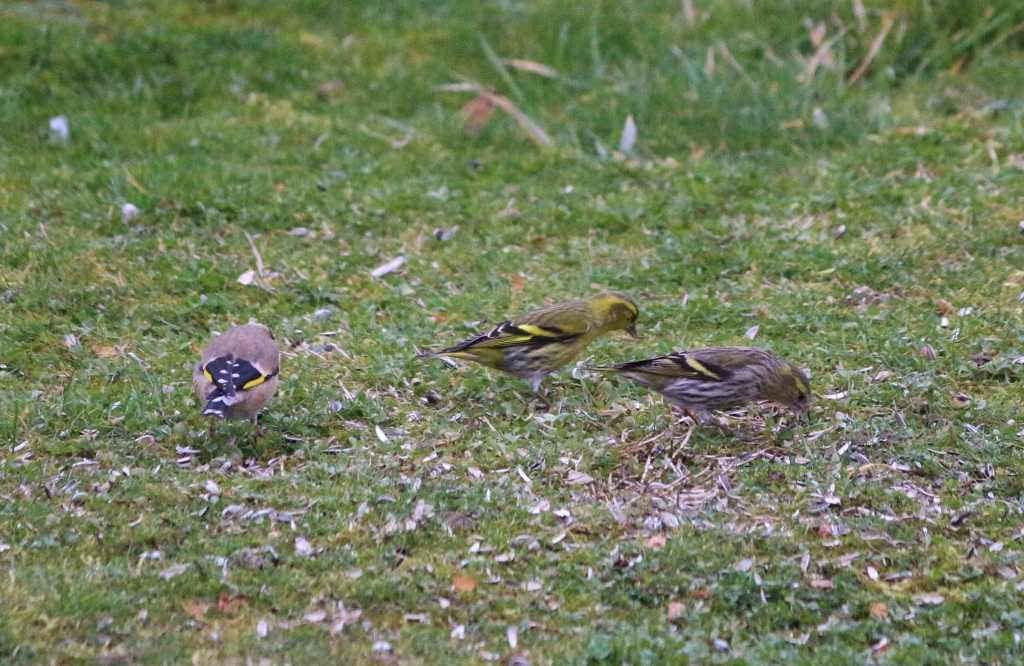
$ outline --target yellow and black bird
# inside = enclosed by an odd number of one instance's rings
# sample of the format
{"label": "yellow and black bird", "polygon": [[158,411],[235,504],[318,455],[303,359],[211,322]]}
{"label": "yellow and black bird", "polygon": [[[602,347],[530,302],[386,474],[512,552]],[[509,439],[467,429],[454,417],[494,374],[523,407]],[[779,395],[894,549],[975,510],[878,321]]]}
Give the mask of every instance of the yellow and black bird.
{"label": "yellow and black bird", "polygon": [[707,420],[711,411],[733,409],[758,400],[771,401],[788,408],[797,414],[808,410],[810,402],[810,386],[807,377],[799,367],[757,348],[743,347],[711,347],[702,349],[675,352],[664,356],[587,369],[620,375],[650,388],[663,395],[666,401],[688,411],[697,413],[702,420]]}
{"label": "yellow and black bird", "polygon": [[201,415],[222,419],[256,421],[259,413],[277,389],[279,380],[280,352],[276,341],[269,328],[261,324],[251,323],[230,329],[214,339],[202,354],[200,363],[194,374],[194,387],[199,400],[206,404]]}
{"label": "yellow and black bird", "polygon": [[584,349],[601,335],[620,330],[624,330],[635,338],[639,311],[635,303],[623,294],[612,292],[605,292],[586,299],[575,300],[538,309],[499,324],[489,331],[478,334],[454,346],[432,353],[420,354],[416,358],[448,357],[475,362],[526,381],[535,393],[539,391],[540,384],[548,374],[576,360]]}

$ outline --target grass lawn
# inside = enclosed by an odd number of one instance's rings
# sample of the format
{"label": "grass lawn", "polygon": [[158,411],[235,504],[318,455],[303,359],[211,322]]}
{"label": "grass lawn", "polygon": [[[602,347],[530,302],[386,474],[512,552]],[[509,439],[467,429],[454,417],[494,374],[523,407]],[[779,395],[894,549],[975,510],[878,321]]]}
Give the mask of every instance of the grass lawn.
{"label": "grass lawn", "polygon": [[[1021,663],[1024,628],[1024,415],[1024,10],[1018,1],[665,1],[313,2],[167,0],[162,2],[2,2],[0,10],[0,660],[6,664],[681,664]],[[804,425],[764,406],[732,416],[729,429],[688,428],[657,398],[636,385],[563,369],[548,380],[551,411],[533,411],[525,384],[475,366],[450,367],[412,357],[534,307],[609,289],[627,292],[641,305],[640,341],[609,335],[587,349],[591,362],[615,362],[711,344],[756,344],[811,370],[815,398]],[[210,439],[191,391],[191,370],[212,333],[252,318],[272,326],[284,351],[281,388],[262,418],[260,440],[249,423],[221,425]],[[632,150],[620,144],[628,115],[638,130]],[[405,262],[379,278],[370,272],[400,257]],[[49,126],[65,116],[68,138]],[[125,203],[141,213],[123,222]]]}

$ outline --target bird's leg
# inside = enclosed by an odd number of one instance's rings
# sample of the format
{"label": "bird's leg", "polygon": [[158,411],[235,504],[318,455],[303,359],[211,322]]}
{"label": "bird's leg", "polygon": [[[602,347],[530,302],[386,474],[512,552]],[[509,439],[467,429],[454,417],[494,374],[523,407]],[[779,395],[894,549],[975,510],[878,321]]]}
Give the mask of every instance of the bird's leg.
{"label": "bird's leg", "polygon": [[253,425],[254,431],[254,443],[259,441],[266,433],[266,429],[262,427],[258,424],[258,420],[259,414],[257,413],[250,419]]}
{"label": "bird's leg", "polygon": [[530,377],[528,381],[531,388],[540,403],[540,407],[538,411],[549,411],[551,407],[551,403],[547,398],[545,394],[547,392],[542,392],[540,388],[544,375]]}
{"label": "bird's leg", "polygon": [[698,421],[703,425],[709,424],[722,431],[729,431],[730,429],[728,424],[728,420],[724,417],[716,418],[711,415],[710,411],[703,411],[698,414]]}
{"label": "bird's leg", "polygon": [[691,410],[683,409],[683,416],[676,421],[673,426],[681,424],[685,424],[691,426],[695,426],[698,422],[700,417],[695,415]]}

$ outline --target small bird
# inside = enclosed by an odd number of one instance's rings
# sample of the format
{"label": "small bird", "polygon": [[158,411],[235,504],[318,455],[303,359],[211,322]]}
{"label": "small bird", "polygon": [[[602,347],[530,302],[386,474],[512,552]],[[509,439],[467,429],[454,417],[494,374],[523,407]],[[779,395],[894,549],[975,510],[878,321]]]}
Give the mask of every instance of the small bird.
{"label": "small bird", "polygon": [[599,336],[622,329],[633,337],[637,337],[635,325],[640,312],[634,302],[624,295],[614,292],[605,292],[589,298],[553,305],[526,313],[514,319],[502,322],[489,331],[478,334],[454,346],[432,353],[420,354],[416,358],[449,357],[472,361],[527,381],[536,394],[544,378],[553,371],[576,360],[583,350]]}
{"label": "small bird", "polygon": [[249,419],[255,424],[259,413],[276,390],[279,380],[280,352],[274,337],[269,328],[261,324],[251,323],[230,329],[214,339],[202,355],[200,363],[194,374],[194,387],[199,400],[206,403],[202,415],[223,419],[238,420]]}
{"label": "small bird", "polygon": [[675,352],[659,357],[587,369],[621,375],[661,393],[668,402],[688,411],[697,413],[703,422],[708,419],[712,410],[724,410],[736,408],[757,400],[768,400],[789,408],[795,414],[807,411],[810,401],[810,388],[808,379],[801,369],[758,348],[742,347],[711,347],[697,350]]}

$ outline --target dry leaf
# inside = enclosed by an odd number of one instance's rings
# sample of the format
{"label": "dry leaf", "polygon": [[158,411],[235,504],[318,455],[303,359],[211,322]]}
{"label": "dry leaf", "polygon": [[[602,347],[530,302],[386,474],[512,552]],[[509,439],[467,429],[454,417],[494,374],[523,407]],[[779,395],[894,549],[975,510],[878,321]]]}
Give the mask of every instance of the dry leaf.
{"label": "dry leaf", "polygon": [[452,584],[455,590],[462,592],[470,592],[474,590],[476,586],[476,582],[473,578],[463,575],[457,575],[452,577]]}
{"label": "dry leaf", "polygon": [[511,286],[514,291],[520,290],[527,285],[527,279],[520,275],[516,275],[511,278]]}
{"label": "dry leaf", "polygon": [[887,607],[886,603],[882,602],[877,602],[870,605],[870,613],[871,617],[878,619],[884,619],[887,615]]}
{"label": "dry leaf", "polygon": [[460,112],[463,117],[466,121],[465,130],[470,136],[478,136],[482,131],[495,112],[496,107],[490,95],[481,95],[471,100],[464,105]]}
{"label": "dry leaf", "polygon": [[221,593],[218,602],[218,611],[224,614],[233,614],[248,604],[249,597],[245,595],[230,595]]}
{"label": "dry leaf", "polygon": [[210,604],[197,599],[182,601],[182,607],[185,612],[196,620],[202,620],[210,608]]}
{"label": "dry leaf", "polygon": [[515,69],[535,74],[549,78],[557,78],[558,74],[555,70],[548,66],[534,61],[518,59],[504,59],[503,62],[507,65]]}
{"label": "dry leaf", "polygon": [[487,97],[489,102],[496,107],[501,109],[514,118],[520,126],[534,142],[543,147],[554,147],[554,142],[541,127],[506,98],[489,92],[477,83],[466,82],[457,84],[452,84],[436,87],[438,91],[459,92],[477,92],[480,96]]}
{"label": "dry leaf", "polygon": [[520,110],[505,97],[498,95],[488,94],[492,102],[514,118],[520,126],[534,142],[543,147],[551,147],[555,145],[554,142],[540,126]]}
{"label": "dry leaf", "polygon": [[343,603],[339,602],[338,613],[334,616],[329,632],[333,635],[337,635],[341,633],[347,624],[354,624],[360,620],[361,616],[361,609],[354,609],[350,610],[346,609]]}
{"label": "dry leaf", "polygon": [[174,577],[184,572],[193,566],[190,562],[182,564],[171,566],[160,573],[160,577],[165,580],[169,580]]}
{"label": "dry leaf", "polygon": [[686,607],[685,603],[678,601],[669,602],[667,616],[670,619],[675,619],[680,617],[686,611]]}
{"label": "dry leaf", "polygon": [[303,616],[303,620],[311,624],[318,624],[322,622],[326,619],[327,613],[323,610],[316,610],[308,612]]}
{"label": "dry leaf", "polygon": [[371,273],[372,276],[376,278],[380,278],[398,269],[405,261],[404,256],[400,256],[374,269]]}
{"label": "dry leaf", "polygon": [[570,484],[588,484],[594,482],[594,478],[585,473],[576,470],[572,470],[567,474],[566,481]]}
{"label": "dry leaf", "polygon": [[755,338],[759,330],[759,325],[755,325],[749,329],[745,332],[744,336],[751,340]]}
{"label": "dry leaf", "polygon": [[241,274],[236,280],[239,284],[247,286],[253,284],[255,280],[256,274],[255,270],[250,269]]}
{"label": "dry leaf", "polygon": [[750,570],[753,566],[755,562],[752,558],[746,558],[734,563],[732,568],[736,571],[745,572]]}
{"label": "dry leaf", "polygon": [[823,578],[812,578],[811,582],[811,586],[817,589],[832,589],[834,586],[832,580]]}
{"label": "dry leaf", "polygon": [[624,154],[628,154],[632,153],[637,137],[637,128],[632,116],[628,115],[623,128],[620,142],[619,151]]}
{"label": "dry leaf", "polygon": [[307,557],[314,555],[314,549],[308,540],[300,536],[295,539],[294,546],[296,555]]}
{"label": "dry leaf", "polygon": [[103,358],[116,358],[121,355],[116,346],[106,346],[93,343],[89,345],[94,354]]}
{"label": "dry leaf", "polygon": [[920,603],[930,605],[938,605],[944,603],[944,598],[941,594],[930,593],[929,594],[925,594],[918,597],[915,599]]}
{"label": "dry leaf", "polygon": [[435,87],[435,90],[441,92],[476,92],[481,88],[476,84],[466,82],[464,83],[443,84]]}
{"label": "dry leaf", "polygon": [[665,535],[658,534],[650,537],[644,541],[644,545],[650,548],[656,549],[661,548],[665,546],[667,542]]}
{"label": "dry leaf", "polygon": [[339,80],[329,80],[316,88],[315,92],[316,96],[319,100],[328,102],[335,104],[340,101],[345,89],[344,83]]}

